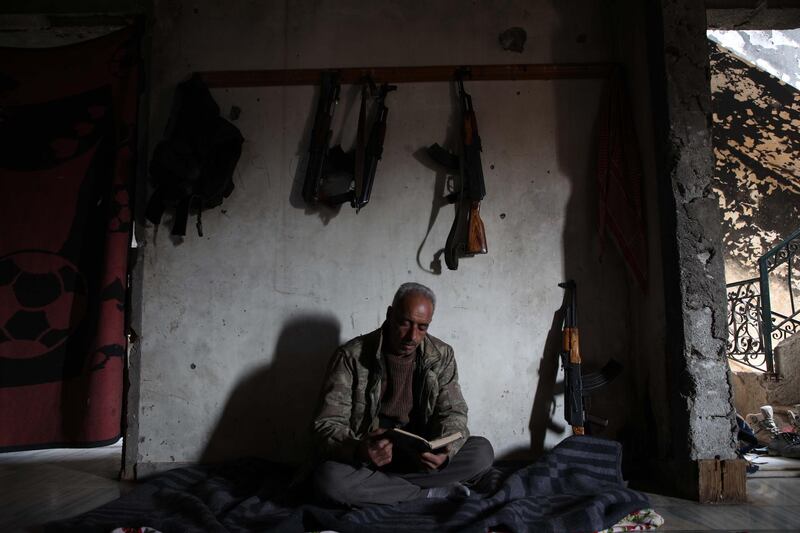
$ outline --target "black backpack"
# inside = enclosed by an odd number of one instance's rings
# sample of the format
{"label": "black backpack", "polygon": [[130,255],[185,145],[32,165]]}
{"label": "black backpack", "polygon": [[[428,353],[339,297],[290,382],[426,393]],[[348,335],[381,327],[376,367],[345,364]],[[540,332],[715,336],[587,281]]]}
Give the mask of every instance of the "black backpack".
{"label": "black backpack", "polygon": [[155,148],[149,168],[151,181],[155,189],[148,203],[146,214],[147,220],[159,225],[164,209],[175,209],[175,217],[171,234],[184,236],[188,217],[191,210],[196,211],[198,235],[203,236],[201,210],[219,206],[233,191],[233,173],[241,153],[243,139],[238,129],[220,116],[220,110],[201,78],[196,75],[189,80],[178,84],[164,138]]}

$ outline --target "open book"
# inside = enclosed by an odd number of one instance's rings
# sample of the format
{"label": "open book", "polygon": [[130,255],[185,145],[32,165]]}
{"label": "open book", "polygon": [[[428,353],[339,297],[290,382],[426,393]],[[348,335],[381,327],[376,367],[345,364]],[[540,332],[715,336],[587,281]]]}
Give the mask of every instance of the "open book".
{"label": "open book", "polygon": [[463,437],[461,431],[435,439],[430,441],[418,435],[396,428],[394,428],[387,431],[384,435],[391,439],[394,445],[406,448],[418,452],[429,452],[438,450],[455,441]]}

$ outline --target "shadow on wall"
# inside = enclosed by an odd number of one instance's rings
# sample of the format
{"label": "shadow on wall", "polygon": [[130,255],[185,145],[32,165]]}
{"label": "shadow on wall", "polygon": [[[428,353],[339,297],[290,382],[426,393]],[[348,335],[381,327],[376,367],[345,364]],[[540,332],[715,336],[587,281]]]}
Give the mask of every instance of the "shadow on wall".
{"label": "shadow on wall", "polygon": [[566,293],[561,307],[554,313],[552,322],[545,343],[538,371],[539,377],[537,385],[529,423],[530,435],[530,452],[534,458],[540,456],[545,450],[545,438],[549,430],[558,434],[563,433],[566,429],[565,425],[558,424],[553,420],[557,407],[555,401],[555,396],[564,394],[564,382],[556,383],[560,362],[559,355],[562,343],[562,324],[566,302]]}
{"label": "shadow on wall", "polygon": [[534,460],[540,457],[547,449],[544,443],[549,432],[560,435],[565,433],[568,429],[565,424],[555,421],[553,417],[560,416],[559,408],[563,412],[563,403],[560,407],[556,402],[556,398],[564,395],[564,380],[557,381],[562,341],[562,328],[564,313],[568,302],[566,292],[561,305],[553,314],[551,325],[546,338],[538,370],[539,377],[529,420],[530,446],[510,450],[496,458],[500,461]]}
{"label": "shadow on wall", "polygon": [[442,257],[445,250],[444,245],[436,250],[428,263],[424,264],[421,255],[432,230],[436,223],[440,213],[444,209],[444,218],[451,217],[448,225],[452,225],[455,212],[447,196],[453,192],[453,185],[452,172],[432,159],[428,152],[428,148],[435,143],[452,153],[458,153],[462,125],[460,115],[460,105],[458,89],[455,83],[449,83],[449,99],[451,103],[451,110],[447,122],[445,139],[428,138],[428,145],[418,148],[413,154],[416,161],[426,169],[435,173],[435,182],[426,232],[417,249],[416,260],[418,267],[424,272],[435,275],[442,275]]}
{"label": "shadow on wall", "polygon": [[340,323],[332,316],[306,315],[292,319],[282,328],[270,363],[256,369],[238,383],[230,396],[223,413],[202,455],[201,462],[216,462],[244,456],[255,456],[286,463],[299,463],[305,459],[309,449],[310,425],[317,403],[322,380],[329,358],[339,343]]}

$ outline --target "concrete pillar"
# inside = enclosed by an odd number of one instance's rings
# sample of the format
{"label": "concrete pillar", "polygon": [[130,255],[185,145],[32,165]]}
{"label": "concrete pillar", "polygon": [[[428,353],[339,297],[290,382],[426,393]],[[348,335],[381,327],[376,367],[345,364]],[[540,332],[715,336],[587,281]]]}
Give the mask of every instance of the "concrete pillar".
{"label": "concrete pillar", "polygon": [[730,373],[725,355],[726,333],[726,298],[721,233],[721,213],[710,186],[714,165],[710,134],[710,109],[709,65],[705,11],[702,3],[683,0],[652,6],[650,26],[654,33],[650,55],[653,86],[661,220],[665,300],[667,315],[667,359],[669,386],[671,448],[665,464],[690,465],[701,459],[731,459],[735,457],[735,420]]}

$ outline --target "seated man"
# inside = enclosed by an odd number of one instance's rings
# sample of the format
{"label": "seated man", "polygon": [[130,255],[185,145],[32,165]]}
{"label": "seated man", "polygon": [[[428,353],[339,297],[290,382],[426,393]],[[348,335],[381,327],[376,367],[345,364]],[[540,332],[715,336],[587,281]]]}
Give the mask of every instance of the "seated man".
{"label": "seated man", "polygon": [[[467,426],[467,407],[460,390],[453,348],[426,333],[435,309],[435,296],[429,288],[416,283],[405,283],[397,291],[381,328],[351,340],[333,354],[323,386],[320,408],[313,424],[313,435],[319,463],[315,470],[313,483],[322,496],[338,503],[354,506],[369,504],[391,504],[415,498],[467,496],[470,490],[460,483],[475,483],[492,465],[494,456],[491,444],[483,437],[469,437]],[[423,453],[409,452],[382,435],[390,428],[400,427],[430,440],[460,432],[463,437],[441,450]]]}

